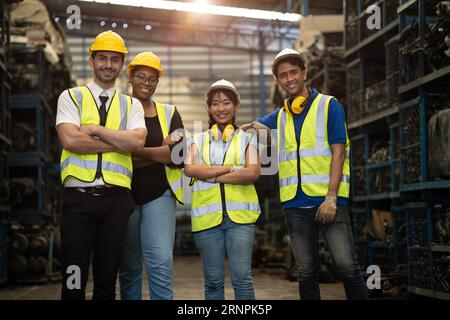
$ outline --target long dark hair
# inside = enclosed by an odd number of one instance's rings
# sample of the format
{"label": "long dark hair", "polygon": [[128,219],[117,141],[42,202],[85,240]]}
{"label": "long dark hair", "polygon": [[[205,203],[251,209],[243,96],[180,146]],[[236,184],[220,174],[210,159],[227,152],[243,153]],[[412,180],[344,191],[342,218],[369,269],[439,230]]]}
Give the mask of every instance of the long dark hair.
{"label": "long dark hair", "polygon": [[[212,105],[212,101],[215,95],[218,94],[222,93],[228,98],[232,101],[233,105],[236,106],[239,102],[239,100],[236,94],[232,91],[227,89],[220,88],[218,89],[212,90],[207,96],[207,105],[209,109]],[[211,128],[216,122],[210,113],[208,113],[209,117],[209,128]],[[235,123],[235,115],[233,115],[232,122],[233,127],[236,129],[237,127]]]}

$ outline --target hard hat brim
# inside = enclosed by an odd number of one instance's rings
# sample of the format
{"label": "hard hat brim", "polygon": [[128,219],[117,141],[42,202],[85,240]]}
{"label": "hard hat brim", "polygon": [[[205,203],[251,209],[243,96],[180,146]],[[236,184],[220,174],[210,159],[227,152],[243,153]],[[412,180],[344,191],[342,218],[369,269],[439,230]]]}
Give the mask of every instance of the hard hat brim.
{"label": "hard hat brim", "polygon": [[128,50],[121,51],[117,50],[105,49],[101,49],[93,48],[95,49],[89,48],[89,51],[90,53],[95,52],[102,51],[113,52],[122,54],[126,56],[128,52]]}
{"label": "hard hat brim", "polygon": [[131,76],[132,74],[132,70],[136,67],[140,66],[145,67],[156,70],[158,73],[160,78],[161,77],[163,76],[163,70],[158,69],[144,64],[129,64],[127,68],[127,72],[128,76]]}
{"label": "hard hat brim", "polygon": [[286,59],[289,58],[295,58],[299,60],[301,62],[305,69],[306,69],[306,63],[302,57],[298,54],[293,53],[291,54],[287,54],[280,57],[279,57],[273,61],[272,68],[272,72],[275,77],[276,75],[275,69],[279,66],[278,65],[281,61]]}
{"label": "hard hat brim", "polygon": [[216,86],[215,86],[208,88],[207,93],[206,91],[205,97],[207,98],[210,93],[215,90],[222,89],[228,90],[232,92],[237,95],[238,100],[240,100],[240,95],[237,90],[229,86],[223,85],[218,85]]}

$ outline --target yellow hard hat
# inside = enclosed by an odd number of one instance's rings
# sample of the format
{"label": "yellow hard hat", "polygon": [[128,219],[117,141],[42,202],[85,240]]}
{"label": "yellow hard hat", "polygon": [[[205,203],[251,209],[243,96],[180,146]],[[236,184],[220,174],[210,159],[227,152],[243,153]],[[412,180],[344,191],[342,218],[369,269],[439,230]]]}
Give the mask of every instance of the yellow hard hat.
{"label": "yellow hard hat", "polygon": [[128,66],[127,73],[129,76],[132,74],[132,69],[137,66],[146,66],[154,69],[158,71],[160,78],[163,74],[163,70],[159,59],[153,52],[149,51],[145,52],[143,52],[136,55],[129,64]]}
{"label": "yellow hard hat", "polygon": [[110,30],[108,30],[97,35],[97,36],[89,49],[90,52],[99,51],[107,51],[118,52],[127,55],[128,51],[125,45],[124,41],[120,35]]}

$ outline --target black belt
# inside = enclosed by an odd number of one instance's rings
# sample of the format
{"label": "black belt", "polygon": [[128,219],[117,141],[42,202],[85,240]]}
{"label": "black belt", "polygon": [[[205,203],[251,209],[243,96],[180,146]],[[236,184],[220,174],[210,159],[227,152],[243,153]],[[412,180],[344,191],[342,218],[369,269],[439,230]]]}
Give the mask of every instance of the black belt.
{"label": "black belt", "polygon": [[123,192],[128,192],[128,189],[124,187],[120,187],[116,186],[112,187],[98,186],[94,186],[96,187],[88,187],[68,188],[79,192],[86,193],[87,193],[94,196],[103,196],[120,193]]}

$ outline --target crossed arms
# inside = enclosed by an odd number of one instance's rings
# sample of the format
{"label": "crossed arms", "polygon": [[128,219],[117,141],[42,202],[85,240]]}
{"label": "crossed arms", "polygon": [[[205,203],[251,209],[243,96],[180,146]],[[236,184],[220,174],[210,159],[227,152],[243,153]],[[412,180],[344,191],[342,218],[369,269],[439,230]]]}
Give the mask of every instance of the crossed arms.
{"label": "crossed arms", "polygon": [[197,159],[197,152],[194,144],[192,144],[185,161],[185,175],[189,177],[196,178],[202,180],[208,180],[213,179],[213,181],[218,183],[239,184],[245,184],[254,182],[260,177],[260,163],[258,153],[256,148],[250,145],[247,149],[245,155],[245,166],[232,172],[232,166],[215,166],[196,163],[195,159]]}
{"label": "crossed arms", "polygon": [[56,128],[60,142],[64,149],[79,154],[93,154],[113,151],[123,153],[131,153],[140,151],[144,145],[147,132],[146,128],[138,128],[133,130],[119,131],[109,129],[99,125],[86,125],[79,127],[77,125],[68,123],[61,123]]}

